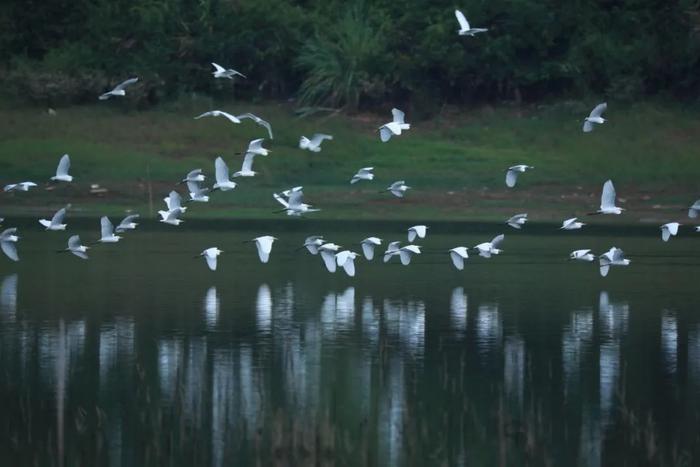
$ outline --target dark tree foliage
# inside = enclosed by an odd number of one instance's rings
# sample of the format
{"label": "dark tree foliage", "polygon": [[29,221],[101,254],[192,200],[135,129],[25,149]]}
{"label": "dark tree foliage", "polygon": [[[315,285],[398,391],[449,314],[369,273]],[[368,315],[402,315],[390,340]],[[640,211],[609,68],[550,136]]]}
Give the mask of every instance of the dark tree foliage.
{"label": "dark tree foliage", "polygon": [[[700,8],[698,0],[464,0],[458,3],[473,25],[490,29],[477,37],[458,37],[453,1],[436,0],[309,0],[293,2],[277,0],[5,0],[0,8],[0,59],[5,83],[30,99],[62,99],[70,103],[94,98],[95,93],[127,76],[139,75],[150,102],[190,92],[234,95],[249,98],[299,98],[304,105],[343,106],[351,110],[377,106],[389,102],[411,101],[429,109],[446,103],[537,100],[553,97],[589,94],[625,100],[664,92],[682,98],[694,96],[700,83]],[[231,86],[211,78],[210,61],[238,69],[250,77]]]}

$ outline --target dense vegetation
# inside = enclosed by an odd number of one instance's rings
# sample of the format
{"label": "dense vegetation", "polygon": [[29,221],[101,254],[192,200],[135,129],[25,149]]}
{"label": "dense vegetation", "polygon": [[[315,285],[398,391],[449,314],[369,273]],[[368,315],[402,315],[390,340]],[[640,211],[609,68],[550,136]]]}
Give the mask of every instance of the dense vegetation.
{"label": "dense vegetation", "polygon": [[[458,2],[474,26],[488,27],[490,32],[473,38],[458,37],[453,1],[437,0],[298,1],[268,0],[5,0],[0,8],[0,78],[12,92],[43,103],[55,104],[91,101],[105,87],[133,74],[144,78],[137,91],[140,106],[193,92],[232,98],[301,98],[301,104],[365,109],[386,103],[409,103],[425,112],[435,111],[447,102],[454,104],[504,100],[533,101],[554,97],[591,94],[621,100],[662,93],[679,97],[693,97],[700,83],[700,7],[697,0],[468,0]],[[233,83],[210,79],[211,60],[237,69],[250,77]]]}

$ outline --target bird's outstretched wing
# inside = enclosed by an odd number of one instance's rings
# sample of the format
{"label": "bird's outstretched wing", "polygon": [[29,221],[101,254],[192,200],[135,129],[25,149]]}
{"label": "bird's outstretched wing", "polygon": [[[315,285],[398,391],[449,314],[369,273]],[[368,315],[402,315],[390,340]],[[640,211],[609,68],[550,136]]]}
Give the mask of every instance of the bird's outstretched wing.
{"label": "bird's outstretched wing", "polygon": [[333,140],[333,135],[315,133],[310,140],[310,141],[313,146],[316,146],[320,144],[325,140]]}
{"label": "bird's outstretched wing", "polygon": [[112,236],[113,234],[114,228],[113,230],[113,225],[107,216],[103,216],[100,221],[101,223],[101,234],[102,238],[104,238]]}
{"label": "bird's outstretched wing", "polygon": [[61,209],[55,213],[51,220],[51,224],[55,225],[59,225],[63,223],[64,218],[66,214],[66,208]]}
{"label": "bird's outstretched wing", "polygon": [[613,184],[611,180],[607,180],[604,185],[601,197],[601,209],[611,208],[615,206],[616,192]]}
{"label": "bird's outstretched wing", "polygon": [[220,184],[229,182],[229,169],[223,158],[217,157],[215,161],[215,175],[216,183]]}
{"label": "bird's outstretched wing", "polygon": [[607,103],[602,103],[598,105],[590,112],[589,118],[599,118],[604,113],[607,108]]}
{"label": "bird's outstretched wing", "polygon": [[514,187],[516,184],[518,176],[518,172],[514,170],[510,169],[509,169],[506,174],[506,186],[510,188]]}
{"label": "bird's outstretched wing", "polygon": [[462,30],[470,30],[470,26],[464,14],[459,10],[455,10],[455,15],[460,26],[461,31]]}
{"label": "bird's outstretched wing", "polygon": [[217,257],[213,255],[210,255],[205,253],[204,256],[207,264],[210,270],[215,271],[217,268]]}
{"label": "bird's outstretched wing", "polygon": [[138,82],[138,78],[134,77],[126,80],[114,87],[113,91],[118,91],[123,90],[127,87]]}
{"label": "bird's outstretched wing", "polygon": [[379,128],[380,135],[380,138],[382,142],[386,142],[390,140],[393,134],[393,132],[385,125]]}
{"label": "bird's outstretched wing", "polygon": [[268,262],[272,247],[273,239],[270,237],[264,236],[266,237],[260,237],[256,239],[256,245],[261,262],[266,263]]}
{"label": "bird's outstretched wing", "polygon": [[68,174],[70,167],[70,158],[68,154],[64,154],[61,158],[57,167],[56,172],[56,176],[63,176],[68,175]]}
{"label": "bird's outstretched wing", "polygon": [[13,261],[17,262],[19,259],[17,252],[16,246],[14,242],[6,241],[0,241],[0,248],[7,257]]}
{"label": "bird's outstretched wing", "polygon": [[68,240],[68,248],[72,250],[80,247],[81,243],[79,235],[72,235]]}
{"label": "bird's outstretched wing", "polygon": [[504,239],[504,234],[501,234],[497,236],[491,241],[491,244],[492,248],[497,249],[499,248],[502,243]]}
{"label": "bird's outstretched wing", "polygon": [[248,152],[257,152],[264,148],[261,147],[265,139],[261,138],[260,138],[250,141],[248,148]]}
{"label": "bird's outstretched wing", "polygon": [[214,66],[216,72],[220,73],[221,72],[226,72],[226,69],[216,63],[212,62],[212,66]]}
{"label": "bird's outstretched wing", "polygon": [[247,152],[244,157],[241,170],[242,172],[252,171],[253,163],[256,154],[252,152]]}
{"label": "bird's outstretched wing", "polygon": [[237,116],[238,119],[250,119],[259,125],[267,129],[270,139],[273,139],[273,135],[272,130],[270,123],[251,113],[246,113]]}
{"label": "bird's outstretched wing", "polygon": [[393,122],[401,124],[405,123],[405,113],[397,108],[393,108],[392,110]]}

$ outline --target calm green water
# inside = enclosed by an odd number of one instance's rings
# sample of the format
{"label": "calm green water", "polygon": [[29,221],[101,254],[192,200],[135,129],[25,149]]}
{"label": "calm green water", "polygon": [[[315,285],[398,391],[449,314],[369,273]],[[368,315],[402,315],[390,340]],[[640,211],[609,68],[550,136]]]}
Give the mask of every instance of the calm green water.
{"label": "calm green water", "polygon": [[[24,228],[19,263],[0,260],[0,465],[78,466],[392,465],[698,465],[700,458],[700,239],[687,234],[664,245],[657,236],[534,235],[503,229],[458,235],[431,234],[419,243],[427,250],[408,267],[358,260],[356,278],[325,272],[320,258],[295,250],[306,234],[318,234],[343,245],[354,245],[368,234],[405,241],[403,230],[305,231],[296,224],[296,232],[174,229],[132,232],[121,244],[95,247],[89,261],[55,253],[69,235]],[[599,252],[614,245],[624,249],[633,262],[629,268],[614,268],[605,280],[594,265],[565,261],[570,250],[587,247]],[[445,250],[488,240],[501,230],[507,234],[503,254],[490,260],[470,259],[464,272],[453,269]],[[240,242],[264,233],[279,236],[268,265],[259,264],[253,245]],[[210,272],[194,255],[210,245],[225,249],[217,272]],[[93,232],[80,232],[85,240],[95,236]]]}

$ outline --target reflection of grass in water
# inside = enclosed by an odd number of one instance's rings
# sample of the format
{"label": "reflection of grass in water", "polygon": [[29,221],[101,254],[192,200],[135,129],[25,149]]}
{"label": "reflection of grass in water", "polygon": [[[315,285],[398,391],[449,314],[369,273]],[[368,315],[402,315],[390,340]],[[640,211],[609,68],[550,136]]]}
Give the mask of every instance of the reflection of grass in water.
{"label": "reflection of grass in water", "polygon": [[[521,116],[506,108],[478,112],[466,118],[452,113],[427,122],[414,122],[410,132],[385,144],[379,142],[376,129],[388,116],[294,118],[288,107],[270,104],[261,106],[235,102],[216,104],[206,100],[193,100],[146,112],[124,111],[118,101],[107,105],[62,109],[52,118],[35,109],[0,109],[0,169],[4,182],[29,179],[41,182],[50,176],[61,153],[71,153],[76,186],[60,194],[97,212],[105,202],[144,210],[148,203],[148,167],[156,204],[188,170],[199,166],[211,173],[214,158],[222,154],[234,171],[241,160],[234,153],[243,150],[250,139],[266,135],[263,129],[249,121],[234,126],[224,119],[193,120],[192,116],[215,107],[235,112],[252,111],[272,121],[276,139],[267,143],[273,152],[269,157],[256,158],[255,169],[261,173],[253,179],[239,180],[241,186],[232,193],[216,193],[211,206],[198,205],[196,211],[205,216],[272,217],[277,206],[270,193],[303,183],[308,201],[323,208],[317,217],[429,218],[498,217],[514,209],[540,210],[548,219],[595,208],[601,183],[608,178],[615,179],[620,196],[629,199],[630,206],[649,208],[652,204],[691,203],[696,179],[697,148],[700,138],[698,115],[680,109],[646,103],[624,108],[610,106],[610,121],[588,136],[580,132],[580,116],[586,113],[587,105],[561,105],[523,111]],[[298,137],[319,131],[335,135],[317,155],[297,149]],[[504,169],[515,163],[529,163],[537,169],[524,175],[515,190],[504,189]],[[397,179],[404,179],[416,189],[401,201],[376,192]],[[56,193],[37,191],[12,197],[10,203],[41,205],[57,201]],[[347,182],[359,167],[375,166],[376,181],[352,186]],[[111,190],[106,197],[86,201],[89,183],[100,183]],[[641,200],[645,189],[654,196]],[[580,199],[559,197],[580,194]]]}

